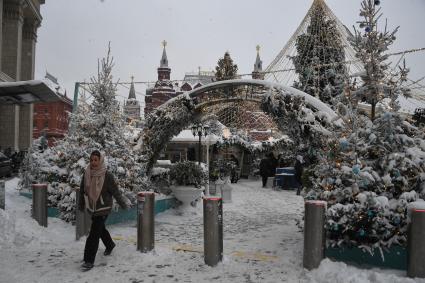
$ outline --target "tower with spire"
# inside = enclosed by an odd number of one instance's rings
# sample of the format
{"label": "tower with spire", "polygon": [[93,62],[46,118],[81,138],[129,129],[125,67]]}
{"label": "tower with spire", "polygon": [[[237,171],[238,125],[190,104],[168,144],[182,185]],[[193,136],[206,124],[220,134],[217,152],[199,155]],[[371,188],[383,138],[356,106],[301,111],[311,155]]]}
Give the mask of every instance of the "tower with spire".
{"label": "tower with spire", "polygon": [[129,94],[128,98],[124,106],[124,113],[126,116],[127,122],[138,121],[140,121],[140,107],[141,109],[139,102],[136,98],[134,83],[134,78],[132,75],[131,80],[131,82]]}
{"label": "tower with spire", "polygon": [[176,92],[170,79],[171,69],[168,65],[168,60],[166,50],[167,41],[166,43],[165,39],[162,43],[163,47],[163,50],[159,68],[157,70],[158,75],[158,79],[155,84],[154,88],[149,88],[146,90],[144,114],[147,115],[155,108],[161,105],[168,100],[176,96]]}
{"label": "tower with spire", "polygon": [[260,47],[258,44],[256,47],[257,53],[256,60],[254,65],[254,69],[252,73],[252,79],[255,79],[264,80],[264,75],[262,71],[262,61],[259,54]]}

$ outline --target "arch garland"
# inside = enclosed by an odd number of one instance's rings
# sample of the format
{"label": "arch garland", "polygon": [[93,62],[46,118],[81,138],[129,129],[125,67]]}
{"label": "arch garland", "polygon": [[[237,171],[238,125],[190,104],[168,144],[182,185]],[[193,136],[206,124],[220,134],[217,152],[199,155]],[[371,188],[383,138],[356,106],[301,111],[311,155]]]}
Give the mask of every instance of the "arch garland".
{"label": "arch garland", "polygon": [[259,80],[228,80],[209,84],[178,96],[168,101],[153,111],[147,118],[144,133],[142,137],[143,149],[143,156],[148,176],[162,149],[163,149],[170,140],[184,129],[200,120],[207,113],[203,113],[202,107],[206,102],[201,98],[206,96],[216,102],[218,98],[225,100],[236,98],[225,90],[251,87],[250,95],[239,96],[235,99],[257,101],[260,105],[261,110],[268,114],[273,118],[281,132],[286,134],[295,144],[307,146],[318,146],[325,141],[325,137],[330,135],[333,127],[341,126],[342,122],[334,111],[328,106],[316,98],[293,88],[276,83]]}

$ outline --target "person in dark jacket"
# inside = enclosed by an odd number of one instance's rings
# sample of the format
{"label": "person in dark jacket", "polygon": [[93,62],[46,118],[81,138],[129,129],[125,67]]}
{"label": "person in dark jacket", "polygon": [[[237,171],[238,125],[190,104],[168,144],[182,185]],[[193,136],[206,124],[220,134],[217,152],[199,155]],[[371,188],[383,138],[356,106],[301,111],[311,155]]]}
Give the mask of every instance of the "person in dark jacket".
{"label": "person in dark jacket", "polygon": [[104,158],[98,150],[91,152],[90,163],[85,170],[80,187],[80,197],[79,202],[81,211],[87,210],[91,214],[92,222],[89,234],[86,240],[84,255],[84,262],[81,267],[83,271],[89,270],[93,267],[99,244],[99,239],[101,239],[106,248],[104,252],[105,256],[110,255],[115,246],[115,244],[105,226],[105,222],[109,213],[111,212],[113,201],[112,197],[114,197],[120,206],[124,209],[129,208],[126,201],[119,190],[112,174],[106,170],[106,166],[104,162]]}
{"label": "person in dark jacket", "polygon": [[271,152],[267,157],[267,158],[262,159],[259,166],[260,172],[260,174],[262,178],[262,187],[265,188],[267,184],[267,181],[268,177],[271,177],[275,175],[276,161],[276,160]]}
{"label": "person in dark jacket", "polygon": [[270,169],[270,173],[269,177],[274,177],[276,172],[276,168],[278,167],[278,159],[276,159],[273,153],[270,153],[269,155],[271,167]]}
{"label": "person in dark jacket", "polygon": [[230,158],[230,162],[231,160],[233,163],[231,167],[231,183],[237,183],[237,182],[239,178],[238,174],[239,162],[237,158],[232,154]]}
{"label": "person in dark jacket", "polygon": [[270,161],[268,158],[264,158],[260,161],[259,168],[260,175],[262,178],[262,187],[265,188],[267,184],[267,180],[270,170],[271,164],[270,166]]}
{"label": "person in dark jacket", "polygon": [[298,188],[297,189],[297,195],[300,195],[301,190],[303,185],[302,184],[302,178],[304,163],[303,157],[300,155],[299,154],[296,158],[295,167],[294,165],[295,174],[294,176],[297,183]]}

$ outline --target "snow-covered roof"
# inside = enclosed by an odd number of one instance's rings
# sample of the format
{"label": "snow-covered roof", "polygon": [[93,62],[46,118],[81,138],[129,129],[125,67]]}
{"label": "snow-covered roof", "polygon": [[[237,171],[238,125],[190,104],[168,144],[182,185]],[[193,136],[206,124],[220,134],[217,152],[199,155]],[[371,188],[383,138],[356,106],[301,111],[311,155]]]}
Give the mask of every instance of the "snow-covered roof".
{"label": "snow-covered roof", "polygon": [[[178,135],[172,138],[171,142],[184,142],[195,143],[199,142],[199,137],[197,136],[193,136],[191,130],[182,130]],[[207,136],[207,141],[213,143],[211,142],[216,142],[219,138],[219,137],[213,134],[211,134]],[[203,136],[201,140],[202,143],[206,142],[205,141],[205,137]]]}
{"label": "snow-covered roof", "polygon": [[6,82],[0,82],[0,102],[4,104],[21,104],[39,102],[52,102],[61,100],[60,96],[53,90],[44,82],[39,80],[30,80],[28,81]]}

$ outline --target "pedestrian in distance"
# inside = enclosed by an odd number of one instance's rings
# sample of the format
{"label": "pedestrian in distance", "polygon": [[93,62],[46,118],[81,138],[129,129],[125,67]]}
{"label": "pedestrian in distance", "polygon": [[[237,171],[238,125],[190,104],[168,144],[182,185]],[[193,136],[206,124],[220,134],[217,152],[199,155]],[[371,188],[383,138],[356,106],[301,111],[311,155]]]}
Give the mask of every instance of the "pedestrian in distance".
{"label": "pedestrian in distance", "polygon": [[231,166],[231,183],[237,183],[237,182],[239,178],[238,174],[239,162],[237,158],[232,154],[230,158],[230,160],[233,164]]}
{"label": "pedestrian in distance", "polygon": [[99,244],[100,238],[105,246],[104,256],[110,255],[115,246],[115,244],[105,226],[105,222],[112,209],[113,197],[123,209],[127,209],[128,205],[126,200],[121,193],[118,188],[113,175],[108,171],[104,162],[104,157],[98,150],[94,150],[90,156],[90,163],[86,168],[81,182],[80,189],[79,209],[83,212],[85,208],[91,215],[92,222],[89,234],[86,240],[84,252],[84,262],[81,267],[84,272],[93,268]]}
{"label": "pedestrian in distance", "polygon": [[276,164],[276,160],[271,152],[267,157],[267,158],[262,159],[259,166],[260,172],[260,174],[262,178],[262,187],[265,188],[267,184],[268,177],[271,177],[275,175],[274,173]]}
{"label": "pedestrian in distance", "polygon": [[272,152],[269,154],[270,164],[271,164],[270,173],[269,177],[274,177],[276,172],[276,168],[278,167],[278,158],[277,160]]}
{"label": "pedestrian in distance", "polygon": [[300,195],[301,190],[303,185],[302,184],[302,178],[304,163],[303,157],[300,155],[299,154],[296,158],[296,161],[294,166],[295,174],[294,176],[297,183],[298,188],[297,189],[297,195]]}

